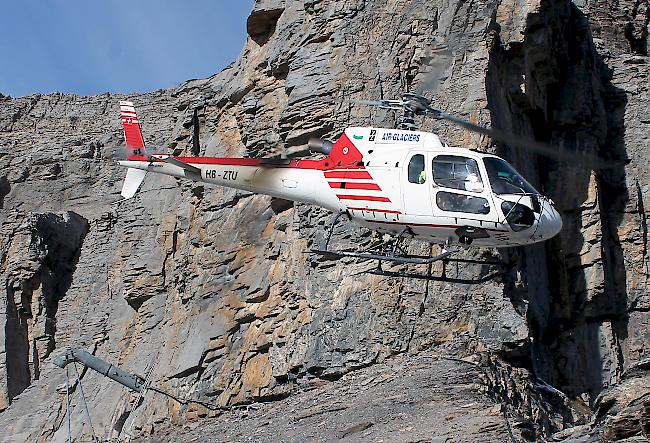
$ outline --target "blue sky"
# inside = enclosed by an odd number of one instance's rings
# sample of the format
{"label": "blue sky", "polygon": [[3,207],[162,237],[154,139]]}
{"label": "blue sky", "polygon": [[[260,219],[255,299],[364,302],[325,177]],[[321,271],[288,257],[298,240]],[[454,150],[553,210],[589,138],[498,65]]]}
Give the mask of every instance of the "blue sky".
{"label": "blue sky", "polygon": [[0,2],[0,55],[0,93],[16,97],[36,93],[61,92],[93,95],[105,92],[142,92],[175,86],[188,79],[206,77],[218,72],[236,59],[246,42],[246,20],[253,6],[253,0],[13,0]]}

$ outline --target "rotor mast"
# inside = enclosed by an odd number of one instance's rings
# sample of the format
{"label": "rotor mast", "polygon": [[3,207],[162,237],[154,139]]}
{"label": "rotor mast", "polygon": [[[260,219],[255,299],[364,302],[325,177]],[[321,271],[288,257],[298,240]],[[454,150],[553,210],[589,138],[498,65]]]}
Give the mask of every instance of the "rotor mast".
{"label": "rotor mast", "polygon": [[432,107],[430,100],[421,95],[413,93],[403,93],[401,100],[381,100],[377,101],[361,100],[354,100],[355,103],[363,104],[378,107],[382,109],[401,110],[402,114],[396,123],[396,129],[415,131],[421,129],[416,122],[416,116],[431,116],[436,119],[444,118],[441,111]]}

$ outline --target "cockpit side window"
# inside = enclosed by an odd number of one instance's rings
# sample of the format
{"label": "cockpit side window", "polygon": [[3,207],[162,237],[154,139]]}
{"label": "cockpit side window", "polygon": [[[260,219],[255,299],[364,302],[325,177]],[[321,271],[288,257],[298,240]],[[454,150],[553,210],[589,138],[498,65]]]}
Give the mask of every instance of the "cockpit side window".
{"label": "cockpit side window", "polygon": [[484,162],[493,191],[497,194],[539,194],[532,185],[531,185],[508,163],[503,159],[491,157],[485,157]]}
{"label": "cockpit side window", "polygon": [[482,192],[484,188],[483,183],[476,160],[466,157],[446,155],[441,155],[434,158],[432,162],[433,176],[434,182],[439,186],[447,188],[472,192]]}
{"label": "cockpit side window", "polygon": [[408,165],[408,182],[413,183],[422,184],[426,182],[425,162],[424,155],[420,154],[417,154],[412,156]]}

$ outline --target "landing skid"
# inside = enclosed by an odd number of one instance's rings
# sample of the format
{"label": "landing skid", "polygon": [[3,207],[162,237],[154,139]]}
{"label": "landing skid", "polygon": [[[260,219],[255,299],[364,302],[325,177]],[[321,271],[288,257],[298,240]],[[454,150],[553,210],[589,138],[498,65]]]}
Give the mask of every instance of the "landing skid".
{"label": "landing skid", "polygon": [[[464,284],[475,284],[487,282],[503,274],[508,265],[502,262],[472,259],[455,259],[451,256],[461,249],[445,246],[441,254],[433,256],[410,255],[400,246],[406,235],[414,236],[407,226],[398,234],[388,252],[384,253],[388,248],[386,243],[378,245],[379,252],[371,251],[336,251],[328,249],[333,230],[339,218],[343,215],[350,216],[345,211],[336,215],[331,225],[323,248],[310,250],[310,252],[319,255],[327,260],[338,260],[344,258],[351,258],[370,261],[377,261],[377,267],[371,270],[363,271],[363,273],[393,277],[410,278]],[[494,271],[480,277],[469,279],[447,276],[446,270],[448,263],[476,264],[504,269]],[[387,271],[382,268],[383,262],[388,262],[407,265],[429,265],[427,274]],[[431,264],[442,261],[442,272],[440,276],[431,275]]]}
{"label": "landing skid", "polygon": [[[504,274],[504,271],[498,270],[491,272],[484,276],[470,279],[447,276],[445,267],[448,263],[459,262],[465,262],[465,260],[457,259],[443,260],[443,268],[442,272],[439,276],[428,274],[430,273],[425,274],[404,272],[395,272],[382,269],[380,265],[375,269],[364,271],[364,273],[391,277],[408,278],[418,279],[432,281],[437,281],[460,284],[478,284],[487,282]],[[502,263],[493,264],[476,260],[471,262],[475,263],[486,264],[494,266],[499,266],[505,268],[506,265]]]}
{"label": "landing skid", "polygon": [[386,255],[360,252],[336,251],[317,249],[313,249],[309,251],[328,259],[337,260],[346,257],[350,257],[365,260],[378,260],[379,262],[386,261],[403,264],[429,264],[438,261],[445,260],[453,254],[459,251],[457,249],[451,249],[435,256],[422,256],[406,255],[402,256],[398,255]]}

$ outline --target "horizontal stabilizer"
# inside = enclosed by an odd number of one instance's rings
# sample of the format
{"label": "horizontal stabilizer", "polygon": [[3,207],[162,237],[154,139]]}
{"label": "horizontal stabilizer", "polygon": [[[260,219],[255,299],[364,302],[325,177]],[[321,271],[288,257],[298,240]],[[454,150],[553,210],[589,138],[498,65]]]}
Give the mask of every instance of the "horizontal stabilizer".
{"label": "horizontal stabilizer", "polygon": [[179,167],[189,172],[195,173],[200,175],[202,170],[190,164],[184,162],[172,157],[162,156],[156,156],[154,157],[165,162]]}

